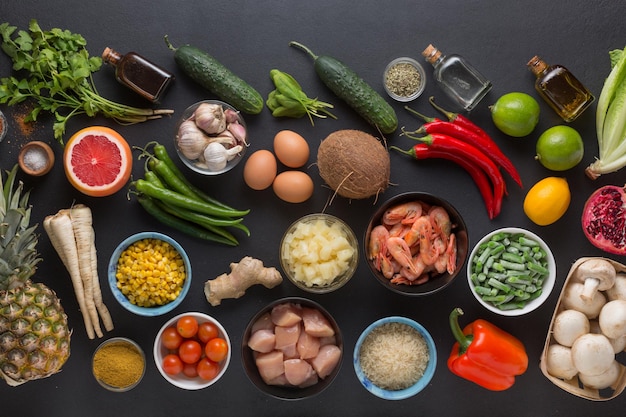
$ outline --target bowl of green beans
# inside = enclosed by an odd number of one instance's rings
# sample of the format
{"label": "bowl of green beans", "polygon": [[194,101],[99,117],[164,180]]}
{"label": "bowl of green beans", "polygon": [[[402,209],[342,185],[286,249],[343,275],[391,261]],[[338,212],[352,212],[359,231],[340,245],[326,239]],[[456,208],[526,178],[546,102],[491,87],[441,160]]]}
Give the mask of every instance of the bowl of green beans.
{"label": "bowl of green beans", "polygon": [[554,256],[547,244],[537,235],[525,229],[513,227],[507,227],[492,231],[482,238],[471,251],[467,268],[467,277],[470,288],[479,303],[492,312],[506,316],[517,316],[526,314],[538,308],[549,296],[554,286],[556,277],[556,266]]}

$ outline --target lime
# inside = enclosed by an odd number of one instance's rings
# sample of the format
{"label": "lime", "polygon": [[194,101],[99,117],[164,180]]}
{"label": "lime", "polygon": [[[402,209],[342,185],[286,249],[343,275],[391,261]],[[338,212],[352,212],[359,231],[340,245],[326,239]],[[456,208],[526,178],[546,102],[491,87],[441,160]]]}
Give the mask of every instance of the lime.
{"label": "lime", "polygon": [[554,171],[564,171],[572,168],[578,164],[582,159],[584,154],[584,145],[581,135],[574,129],[568,126],[563,125],[559,125],[550,128],[543,132],[538,139],[536,146],[536,154],[535,158],[546,168]]}
{"label": "lime", "polygon": [[517,92],[512,92],[504,95],[499,98],[494,105],[490,106],[493,121],[497,128],[507,135],[515,137],[523,137],[529,135],[535,128],[539,120],[540,107],[537,101],[531,96],[525,93]]}
{"label": "lime", "polygon": [[544,226],[554,223],[564,215],[568,208],[571,200],[571,193],[566,179],[557,177],[547,177],[536,183],[528,192],[524,200],[523,204],[524,214],[537,225]]}

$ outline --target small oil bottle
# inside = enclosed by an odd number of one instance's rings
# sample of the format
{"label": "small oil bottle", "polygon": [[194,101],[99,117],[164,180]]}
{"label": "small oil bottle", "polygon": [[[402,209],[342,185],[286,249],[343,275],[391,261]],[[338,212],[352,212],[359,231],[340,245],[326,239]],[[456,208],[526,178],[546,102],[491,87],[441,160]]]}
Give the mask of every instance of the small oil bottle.
{"label": "small oil bottle", "polygon": [[102,55],[103,61],[112,65],[115,67],[115,75],[117,80],[145,98],[155,103],[159,102],[168,86],[174,78],[172,74],[154,64],[143,57],[133,52],[122,55],[107,46]]}
{"label": "small oil bottle", "polygon": [[491,89],[492,84],[469,63],[463,57],[454,54],[447,56],[443,55],[442,52],[432,45],[429,45],[422,53],[428,62],[434,66],[434,78],[442,88],[445,93],[467,111],[471,111]]}
{"label": "small oil bottle", "polygon": [[537,91],[542,97],[557,113],[565,122],[570,122],[577,118],[594,100],[594,97],[578,79],[567,69],[560,65],[556,65],[548,66],[539,56],[535,56],[526,64],[536,77],[535,83],[535,87]]}

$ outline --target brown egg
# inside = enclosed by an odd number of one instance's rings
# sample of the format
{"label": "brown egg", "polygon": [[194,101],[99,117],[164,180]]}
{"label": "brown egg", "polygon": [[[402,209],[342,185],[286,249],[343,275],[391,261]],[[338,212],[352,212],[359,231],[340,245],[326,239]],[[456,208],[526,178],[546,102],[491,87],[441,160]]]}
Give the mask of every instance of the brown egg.
{"label": "brown egg", "polygon": [[313,182],[310,176],[303,172],[291,170],[280,173],[275,179],[273,183],[273,189],[276,195],[281,199],[287,202],[294,203],[300,203],[306,201],[312,196],[314,188]]}
{"label": "brown egg", "polygon": [[299,168],[305,165],[308,160],[310,153],[309,146],[307,142],[302,136],[295,132],[290,130],[282,130],[275,135],[273,145],[276,156],[281,163],[290,168]]}
{"label": "brown egg", "polygon": [[252,189],[257,190],[263,190],[271,186],[277,174],[277,164],[276,159],[270,150],[258,150],[249,156],[244,167],[243,174],[245,183]]}

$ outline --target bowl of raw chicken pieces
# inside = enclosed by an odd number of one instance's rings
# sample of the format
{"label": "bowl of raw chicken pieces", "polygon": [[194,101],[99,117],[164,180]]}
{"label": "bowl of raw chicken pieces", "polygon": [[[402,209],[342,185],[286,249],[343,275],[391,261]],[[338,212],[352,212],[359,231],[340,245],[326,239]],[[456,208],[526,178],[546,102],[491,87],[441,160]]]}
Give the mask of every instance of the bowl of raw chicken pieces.
{"label": "bowl of raw chicken pieces", "polygon": [[444,199],[426,192],[407,192],[392,197],[381,205],[371,217],[364,235],[364,257],[369,268],[378,282],[391,291],[408,296],[422,296],[432,294],[449,286],[463,268],[468,256],[469,240],[466,225],[461,215],[453,205]]}
{"label": "bowl of raw chicken pieces", "polygon": [[309,398],[318,394],[328,387],[339,372],[343,351],[343,344],[341,332],[335,320],[321,305],[309,299],[298,297],[286,297],[274,301],[263,308],[251,319],[245,330],[242,340],[242,361],[247,378],[261,391],[272,397],[285,400],[295,400]]}

